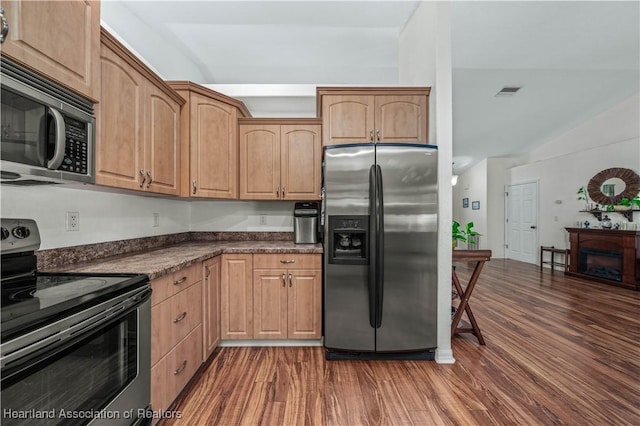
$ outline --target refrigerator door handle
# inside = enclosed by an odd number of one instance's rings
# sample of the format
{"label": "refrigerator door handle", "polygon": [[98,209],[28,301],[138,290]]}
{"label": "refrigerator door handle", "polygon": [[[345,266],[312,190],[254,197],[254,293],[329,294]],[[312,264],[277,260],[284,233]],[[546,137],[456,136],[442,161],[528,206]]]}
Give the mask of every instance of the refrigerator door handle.
{"label": "refrigerator door handle", "polygon": [[375,165],[371,165],[369,172],[369,231],[369,245],[368,249],[369,253],[368,295],[369,297],[369,322],[372,328],[376,327],[377,320],[376,315],[376,255],[377,251],[376,242],[376,222],[377,208],[376,204],[377,200],[376,195],[377,170]]}
{"label": "refrigerator door handle", "polygon": [[376,165],[376,212],[375,216],[376,222],[376,247],[377,251],[376,256],[376,299],[377,303],[376,310],[377,314],[376,321],[376,328],[380,328],[382,324],[384,287],[384,217],[383,182],[382,171],[379,165]]}

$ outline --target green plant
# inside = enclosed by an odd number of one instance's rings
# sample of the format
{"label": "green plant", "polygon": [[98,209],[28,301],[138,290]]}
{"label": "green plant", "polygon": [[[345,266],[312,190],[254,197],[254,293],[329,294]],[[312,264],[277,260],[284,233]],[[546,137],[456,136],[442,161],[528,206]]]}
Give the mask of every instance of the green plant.
{"label": "green plant", "polygon": [[640,209],[640,194],[638,194],[632,199],[626,198],[626,197],[621,199],[618,203],[618,205],[624,206],[628,206],[630,207],[635,206]]}
{"label": "green plant", "polygon": [[468,222],[465,227],[465,235],[466,233],[468,243],[474,245],[472,244],[477,244],[477,238],[474,238],[482,235],[472,229],[474,226],[474,222]]}
{"label": "green plant", "polygon": [[588,210],[588,206],[589,202],[588,194],[584,186],[580,186],[578,190],[576,194],[577,194],[577,200],[580,200],[585,202],[586,210]]}
{"label": "green plant", "polygon": [[452,226],[452,240],[454,244],[454,246],[456,241],[466,242],[467,241],[465,231],[460,228],[460,223],[454,220]]}

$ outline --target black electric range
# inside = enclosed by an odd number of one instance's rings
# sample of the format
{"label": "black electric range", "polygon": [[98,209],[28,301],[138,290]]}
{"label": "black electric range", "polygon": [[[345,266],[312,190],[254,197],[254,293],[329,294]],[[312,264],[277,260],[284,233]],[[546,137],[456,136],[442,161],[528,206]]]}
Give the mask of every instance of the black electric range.
{"label": "black electric range", "polygon": [[4,342],[14,337],[51,323],[126,292],[149,285],[149,279],[145,274],[99,273],[46,273],[37,271],[37,260],[35,251],[41,243],[36,223],[31,220],[3,218],[1,230],[1,256],[2,278],[0,283],[1,297],[1,338]]}

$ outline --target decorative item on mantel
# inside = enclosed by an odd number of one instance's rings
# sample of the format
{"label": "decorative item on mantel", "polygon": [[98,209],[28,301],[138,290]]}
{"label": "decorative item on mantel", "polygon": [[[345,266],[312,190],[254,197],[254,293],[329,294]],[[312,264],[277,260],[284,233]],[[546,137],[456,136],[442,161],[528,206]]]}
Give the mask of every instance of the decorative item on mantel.
{"label": "decorative item on mantel", "polygon": [[603,218],[602,219],[602,224],[601,224],[603,229],[611,229],[612,227],[612,222],[608,215],[605,214]]}

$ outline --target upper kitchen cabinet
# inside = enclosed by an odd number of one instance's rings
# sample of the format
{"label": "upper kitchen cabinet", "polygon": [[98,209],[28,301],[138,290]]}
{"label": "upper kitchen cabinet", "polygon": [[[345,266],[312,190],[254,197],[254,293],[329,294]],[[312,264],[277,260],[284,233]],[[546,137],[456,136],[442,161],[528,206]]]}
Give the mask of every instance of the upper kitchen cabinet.
{"label": "upper kitchen cabinet", "polygon": [[240,199],[265,200],[320,200],[322,150],[321,135],[321,123],[319,119],[240,119]]}
{"label": "upper kitchen cabinet", "polygon": [[413,87],[409,88],[381,88],[317,87],[317,112],[322,118],[323,145],[332,145],[358,143],[415,143],[424,144],[428,143],[428,100],[430,88]]}
{"label": "upper kitchen cabinet", "polygon": [[11,1],[3,0],[1,6],[4,10],[4,16],[8,31],[2,45],[2,55],[8,57],[90,99],[95,102],[99,99],[100,5],[99,1],[78,0],[74,1],[43,1],[21,0]]}
{"label": "upper kitchen cabinet", "polygon": [[181,135],[182,157],[182,181],[181,196],[230,199],[238,199],[238,153],[237,118],[251,115],[242,102],[193,83],[184,81],[169,81],[169,85],[187,102],[182,111],[182,131]]}
{"label": "upper kitchen cabinet", "polygon": [[169,195],[180,195],[180,108],[184,100],[110,35],[103,30],[100,56],[101,70],[101,101],[97,108],[96,169],[96,183],[101,185]]}

